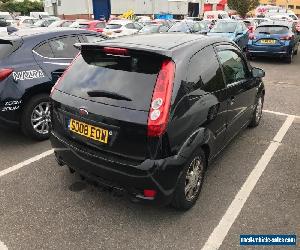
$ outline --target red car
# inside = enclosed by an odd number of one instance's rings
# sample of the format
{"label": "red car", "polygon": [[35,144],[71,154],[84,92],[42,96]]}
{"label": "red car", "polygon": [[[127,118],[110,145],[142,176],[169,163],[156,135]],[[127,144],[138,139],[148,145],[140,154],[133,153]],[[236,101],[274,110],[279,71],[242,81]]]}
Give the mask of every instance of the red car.
{"label": "red car", "polygon": [[78,21],[72,24],[70,27],[84,29],[91,31],[95,31],[101,33],[103,32],[103,30],[106,26],[106,22],[104,21],[95,20],[93,21],[86,21],[78,22]]}

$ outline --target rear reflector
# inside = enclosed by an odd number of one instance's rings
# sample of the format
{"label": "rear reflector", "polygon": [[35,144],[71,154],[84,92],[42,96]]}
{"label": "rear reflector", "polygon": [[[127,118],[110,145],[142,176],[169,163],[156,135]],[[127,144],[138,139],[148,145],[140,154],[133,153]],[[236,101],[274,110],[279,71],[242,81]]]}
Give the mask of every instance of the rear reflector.
{"label": "rear reflector", "polygon": [[0,81],[4,80],[8,77],[10,76],[13,71],[13,69],[9,68],[3,68],[5,69],[0,69]]}
{"label": "rear reflector", "polygon": [[155,191],[157,190],[144,190],[144,197],[150,198],[154,198],[155,197],[157,192]]}
{"label": "rear reflector", "polygon": [[128,54],[128,49],[120,48],[108,47],[104,47],[103,49],[104,53],[114,55],[127,56]]}
{"label": "rear reflector", "polygon": [[152,97],[151,105],[148,117],[148,137],[157,137],[161,135],[165,132],[168,122],[171,103],[175,70],[175,66],[174,62],[168,59],[163,62],[161,69],[158,76]]}

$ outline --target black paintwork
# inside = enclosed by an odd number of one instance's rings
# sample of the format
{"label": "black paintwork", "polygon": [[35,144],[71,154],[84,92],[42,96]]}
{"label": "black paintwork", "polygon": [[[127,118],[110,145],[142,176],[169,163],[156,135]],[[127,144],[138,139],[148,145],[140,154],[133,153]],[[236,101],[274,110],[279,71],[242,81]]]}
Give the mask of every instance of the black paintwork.
{"label": "black paintwork", "polygon": [[[52,113],[53,129],[51,139],[58,161],[61,165],[65,164],[83,175],[113,187],[120,186],[135,196],[142,199],[140,195],[143,189],[154,189],[158,191],[158,195],[153,202],[165,204],[171,200],[179,177],[184,166],[197,148],[202,147],[210,163],[241,129],[248,125],[255,109],[256,97],[265,92],[262,79],[253,77],[251,72],[252,68],[247,62],[240,50],[234,43],[225,38],[210,37],[188,34],[157,34],[155,35],[143,35],[121,38],[92,45],[84,44],[82,50],[96,46],[111,46],[152,53],[171,58],[176,63],[176,68],[169,120],[167,130],[161,137],[153,138],[147,137],[147,126],[148,112],[123,108],[90,101],[55,90],[52,96]],[[196,83],[188,82],[188,75],[191,59],[196,53],[202,53],[204,48],[209,48],[211,54],[205,60],[215,60],[220,68],[218,72],[224,82],[224,87],[216,92],[206,91],[201,88],[190,90]],[[230,49],[239,54],[245,62],[249,76],[242,81],[227,86],[224,76],[224,69],[220,67],[217,50]],[[85,122],[117,132],[111,144],[106,146],[87,140],[68,131],[68,122],[71,117]],[[86,116],[81,116],[78,110],[84,106],[90,113]]]}
{"label": "black paintwork", "polygon": [[20,118],[25,104],[32,96],[41,93],[49,93],[52,87],[73,59],[75,55],[70,55],[69,58],[46,58],[32,51],[41,44],[50,40],[64,37],[77,36],[80,42],[87,42],[85,35],[100,37],[99,33],[83,30],[67,28],[55,28],[51,29],[47,28],[35,28],[33,29],[23,29],[6,36],[2,36],[0,40],[12,43],[16,50],[8,56],[0,60],[0,69],[6,68],[10,68],[14,69],[14,73],[33,70],[42,71],[44,76],[36,79],[20,80],[15,80],[12,73],[7,79],[0,81],[0,125],[8,126],[15,125],[20,125]]}

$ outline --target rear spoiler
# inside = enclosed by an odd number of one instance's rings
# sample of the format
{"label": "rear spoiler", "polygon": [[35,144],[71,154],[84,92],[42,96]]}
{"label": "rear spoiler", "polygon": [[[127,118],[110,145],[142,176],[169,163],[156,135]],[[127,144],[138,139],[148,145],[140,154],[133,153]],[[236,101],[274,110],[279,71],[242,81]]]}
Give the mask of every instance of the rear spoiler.
{"label": "rear spoiler", "polygon": [[156,55],[160,55],[165,57],[172,58],[173,54],[172,51],[159,48],[155,47],[148,46],[142,45],[144,46],[140,46],[137,44],[131,44],[123,43],[125,44],[120,43],[106,42],[102,42],[100,43],[78,43],[74,44],[75,48],[76,48],[82,51],[82,52],[90,50],[104,50],[104,48],[126,49],[130,52],[142,52]]}

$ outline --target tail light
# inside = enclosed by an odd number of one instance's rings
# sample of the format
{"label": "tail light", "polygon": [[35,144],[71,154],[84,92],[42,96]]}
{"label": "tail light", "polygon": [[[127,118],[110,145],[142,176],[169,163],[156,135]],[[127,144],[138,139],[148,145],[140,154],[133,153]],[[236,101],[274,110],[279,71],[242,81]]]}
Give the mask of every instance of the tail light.
{"label": "tail light", "polygon": [[69,70],[70,68],[74,63],[80,55],[81,53],[79,52],[76,57],[75,57],[71,63],[66,69],[62,75],[57,81],[53,87],[52,88],[50,93],[50,97],[51,97],[55,89],[57,89],[57,88],[60,84],[63,79]]}
{"label": "tail light", "polygon": [[175,70],[175,65],[173,61],[169,60],[165,60],[162,64],[162,66],[158,76],[152,97],[151,105],[148,118],[148,137],[154,137],[162,135],[165,132],[169,118],[169,114],[171,103]]}
{"label": "tail light", "polygon": [[4,80],[12,74],[13,70],[14,69],[8,68],[3,68],[5,69],[0,69],[0,81],[3,81]]}
{"label": "tail light", "polygon": [[294,35],[287,35],[280,37],[280,40],[287,40],[285,41],[293,40],[294,39]]}
{"label": "tail light", "polygon": [[122,48],[108,47],[104,47],[103,49],[104,53],[112,55],[114,55],[127,56],[128,54],[128,49]]}
{"label": "tail light", "polygon": [[249,36],[250,41],[251,40],[255,40],[256,38],[254,34],[255,33],[250,33]]}

